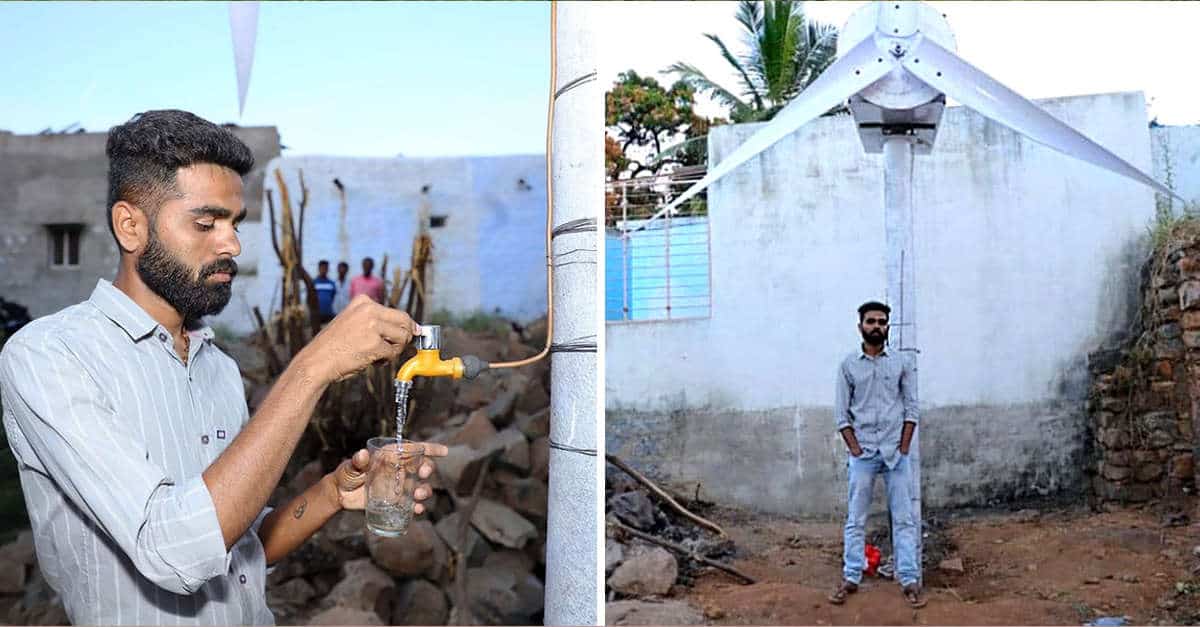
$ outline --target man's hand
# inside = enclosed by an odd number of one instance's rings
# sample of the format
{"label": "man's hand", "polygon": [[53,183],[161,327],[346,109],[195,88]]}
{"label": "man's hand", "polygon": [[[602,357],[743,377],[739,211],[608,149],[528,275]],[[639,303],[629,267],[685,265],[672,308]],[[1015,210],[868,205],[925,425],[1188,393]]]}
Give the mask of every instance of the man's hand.
{"label": "man's hand", "polygon": [[330,383],[348,378],[377,361],[399,357],[414,336],[420,334],[420,327],[405,312],[387,307],[375,302],[365,295],[359,295],[316,336],[301,352],[321,381]]}
{"label": "man's hand", "polygon": [[[336,491],[337,504],[341,509],[360,510],[365,509],[365,482],[370,460],[369,453],[366,449],[361,449],[349,459],[343,461],[331,475]],[[424,449],[424,458],[418,473],[419,479],[426,479],[432,475],[435,469],[434,457],[443,457],[448,454],[448,449],[443,445],[435,443],[419,443]],[[426,483],[419,483],[414,491],[414,513],[419,515],[425,512],[425,506],[420,502],[432,496],[432,488]]]}
{"label": "man's hand", "polygon": [[915,423],[907,421],[903,423],[901,441],[898,448],[901,455],[908,455],[916,425]]}

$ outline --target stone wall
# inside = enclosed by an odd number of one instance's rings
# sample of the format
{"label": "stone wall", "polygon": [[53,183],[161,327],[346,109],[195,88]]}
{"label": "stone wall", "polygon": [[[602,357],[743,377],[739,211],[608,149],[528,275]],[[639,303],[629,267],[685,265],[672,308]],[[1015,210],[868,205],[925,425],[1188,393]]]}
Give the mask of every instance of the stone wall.
{"label": "stone wall", "polygon": [[1101,500],[1142,501],[1158,498],[1175,498],[1192,493],[1196,484],[1194,463],[1197,441],[1194,418],[1200,410],[1200,226],[1193,220],[1183,220],[1163,235],[1153,255],[1142,270],[1142,308],[1130,334],[1115,339],[1114,345],[1089,355],[1089,367],[1092,377],[1089,411],[1092,418],[1096,465],[1092,490]]}

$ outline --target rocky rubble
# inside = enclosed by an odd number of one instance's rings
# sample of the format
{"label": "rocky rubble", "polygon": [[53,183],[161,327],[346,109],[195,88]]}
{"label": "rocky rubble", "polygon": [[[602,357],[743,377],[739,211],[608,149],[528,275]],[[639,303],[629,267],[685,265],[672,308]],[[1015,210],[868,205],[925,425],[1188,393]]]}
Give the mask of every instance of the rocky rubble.
{"label": "rocky rubble", "polygon": [[[405,537],[385,538],[367,533],[362,511],[343,511],[268,573],[267,597],[278,624],[446,625],[456,604],[456,556],[464,554],[466,568],[464,609],[477,624],[541,624],[543,607],[549,451],[549,363],[544,359],[526,368],[486,371],[473,381],[424,380],[425,393],[416,398],[426,404],[414,411],[409,438],[447,444],[451,454],[438,462],[438,473],[430,480],[436,492],[426,503],[427,513],[413,521]],[[67,618],[57,597],[44,582],[36,564],[31,533],[26,531],[13,543],[0,548],[0,618],[11,624],[66,624]],[[443,329],[443,355],[473,354],[492,363],[534,355],[544,341],[544,322],[530,327],[523,337],[512,331],[507,338]],[[313,461],[285,480],[270,500],[272,505],[283,504],[330,470]],[[465,534],[460,534],[461,509],[470,504],[472,489],[489,456],[493,458]]]}
{"label": "rocky rubble", "polygon": [[[606,531],[605,563],[606,585],[606,624],[703,624],[702,613],[685,602],[667,599],[676,585],[689,585],[701,569],[709,567],[679,557],[676,553],[654,543],[633,537],[610,523]],[[647,490],[614,466],[606,467],[606,521],[623,525],[684,547],[696,554],[727,562],[736,550],[732,541],[719,537],[659,503]]]}

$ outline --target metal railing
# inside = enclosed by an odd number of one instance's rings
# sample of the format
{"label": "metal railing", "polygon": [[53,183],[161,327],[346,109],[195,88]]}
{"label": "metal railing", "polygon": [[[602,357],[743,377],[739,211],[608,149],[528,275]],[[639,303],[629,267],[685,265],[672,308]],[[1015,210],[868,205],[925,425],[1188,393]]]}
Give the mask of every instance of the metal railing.
{"label": "metal railing", "polygon": [[704,176],[703,166],[677,169],[670,174],[607,182],[606,187],[606,321],[634,321],[688,319],[709,317],[711,309],[710,238],[706,196],[701,195],[671,214],[649,221],[667,202]]}

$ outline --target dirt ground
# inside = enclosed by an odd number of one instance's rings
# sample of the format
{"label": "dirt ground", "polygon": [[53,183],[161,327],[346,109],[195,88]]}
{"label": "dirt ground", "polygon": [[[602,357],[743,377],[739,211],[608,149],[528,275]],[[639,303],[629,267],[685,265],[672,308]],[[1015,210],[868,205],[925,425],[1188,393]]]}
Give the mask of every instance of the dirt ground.
{"label": "dirt ground", "polygon": [[1166,517],[1151,506],[1139,507],[1109,507],[1102,514],[1088,510],[961,513],[942,519],[926,540],[935,558],[962,559],[962,573],[927,566],[925,573],[927,606],[919,611],[907,607],[894,581],[871,577],[840,607],[829,604],[825,598],[841,577],[841,526],[836,523],[799,522],[780,518],[753,517],[734,511],[709,512],[709,516],[725,527],[739,548],[731,563],[759,581],[747,586],[710,567],[697,574],[691,587],[677,586],[672,594],[701,609],[710,624],[924,625],[951,624],[1048,624],[1079,625],[1102,616],[1124,616],[1133,624],[1196,624],[1200,619],[1200,580],[1192,571],[1200,562],[1192,549],[1200,544],[1200,510],[1193,509],[1190,518]]}

